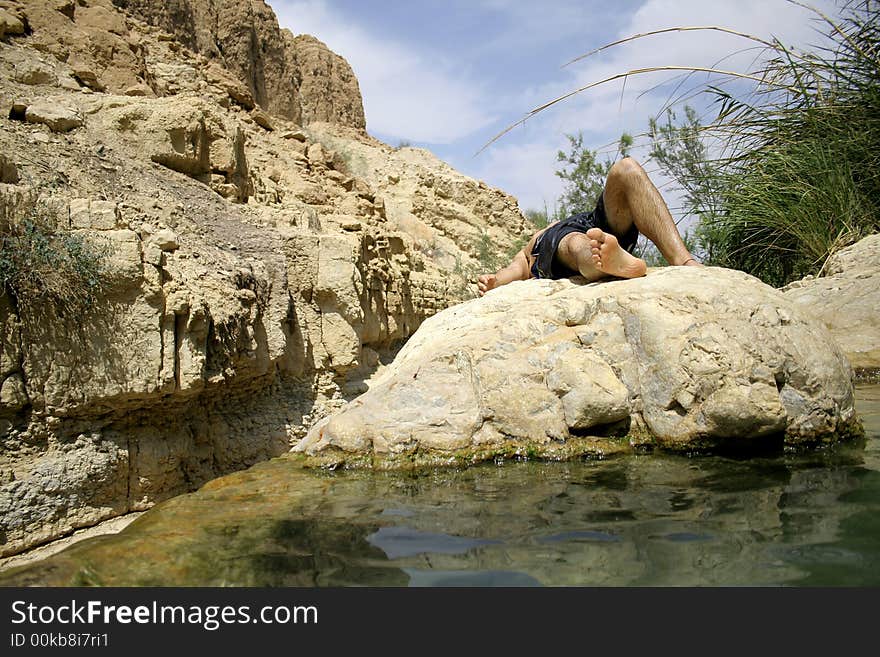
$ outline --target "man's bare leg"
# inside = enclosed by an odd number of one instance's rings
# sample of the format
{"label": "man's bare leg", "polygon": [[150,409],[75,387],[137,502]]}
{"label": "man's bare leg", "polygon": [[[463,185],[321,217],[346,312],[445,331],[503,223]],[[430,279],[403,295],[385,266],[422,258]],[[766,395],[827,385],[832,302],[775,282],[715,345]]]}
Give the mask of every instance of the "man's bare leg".
{"label": "man's bare leg", "polygon": [[[688,250],[681,237],[669,210],[662,197],[642,167],[632,158],[627,157],[615,162],[609,173],[604,193],[605,210],[611,230],[616,235],[624,235],[632,224],[655,245],[670,265],[702,266]],[[606,239],[593,238],[598,242],[597,246],[602,256],[603,244],[607,244],[607,233],[600,232]],[[614,249],[606,248],[612,253],[616,253]]]}
{"label": "man's bare leg", "polygon": [[527,280],[530,276],[528,261],[524,250],[520,250],[516,255],[510,264],[494,273],[495,274],[483,274],[478,277],[478,290],[479,296],[483,296],[488,291],[495,288],[517,280]]}

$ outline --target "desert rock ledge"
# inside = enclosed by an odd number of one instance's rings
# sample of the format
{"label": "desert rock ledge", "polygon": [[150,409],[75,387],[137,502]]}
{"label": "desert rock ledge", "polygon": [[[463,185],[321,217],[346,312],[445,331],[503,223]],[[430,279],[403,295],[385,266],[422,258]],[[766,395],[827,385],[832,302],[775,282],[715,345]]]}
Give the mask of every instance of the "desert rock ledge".
{"label": "desert rock ledge", "polygon": [[826,266],[826,276],[801,280],[788,285],[783,290],[786,296],[824,324],[839,345],[856,371],[868,375],[880,373],[880,233],[868,237],[840,251],[830,258]]}
{"label": "desert rock ledge", "polygon": [[826,329],[774,289],[745,274],[718,268],[665,268],[640,279],[584,284],[571,281],[533,280],[511,284],[437,314],[425,322],[368,391],[311,429],[294,451],[314,464],[386,467],[473,460],[511,455],[559,458],[586,454],[603,455],[640,445],[687,451],[736,446],[756,447],[769,441],[794,445],[829,441],[860,432],[854,406],[852,369]]}

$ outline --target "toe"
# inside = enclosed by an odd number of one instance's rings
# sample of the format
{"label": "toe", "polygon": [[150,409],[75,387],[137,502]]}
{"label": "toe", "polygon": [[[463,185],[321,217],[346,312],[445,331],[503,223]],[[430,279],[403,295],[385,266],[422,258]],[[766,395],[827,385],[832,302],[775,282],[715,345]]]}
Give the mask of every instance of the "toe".
{"label": "toe", "polygon": [[586,235],[592,240],[594,240],[600,243],[604,241],[605,235],[601,229],[593,227],[587,230]]}
{"label": "toe", "polygon": [[612,234],[605,234],[604,241],[604,245],[608,248],[614,248],[618,246],[618,241],[616,237]]}

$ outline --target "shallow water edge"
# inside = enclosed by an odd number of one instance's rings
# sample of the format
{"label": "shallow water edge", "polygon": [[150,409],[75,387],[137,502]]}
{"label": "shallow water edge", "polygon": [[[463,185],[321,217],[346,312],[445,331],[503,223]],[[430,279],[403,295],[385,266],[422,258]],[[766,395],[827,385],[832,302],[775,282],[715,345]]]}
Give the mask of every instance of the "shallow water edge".
{"label": "shallow water edge", "polygon": [[880,577],[880,386],[859,387],[857,403],[866,429],[865,438],[809,451],[779,452],[743,458],[737,455],[625,454],[606,459],[485,463],[466,468],[437,468],[410,472],[308,470],[283,457],[207,483],[197,492],[168,500],[146,513],[119,534],[88,539],[42,561],[0,573],[1,585],[220,586],[779,586],[878,586]]}

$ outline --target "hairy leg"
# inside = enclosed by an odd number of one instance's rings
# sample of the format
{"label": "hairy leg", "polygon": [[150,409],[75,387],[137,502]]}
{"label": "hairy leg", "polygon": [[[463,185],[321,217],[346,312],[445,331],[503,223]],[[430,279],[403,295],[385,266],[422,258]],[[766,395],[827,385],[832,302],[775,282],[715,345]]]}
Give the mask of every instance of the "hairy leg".
{"label": "hairy leg", "polygon": [[642,167],[632,158],[627,157],[620,160],[613,165],[609,173],[604,193],[605,208],[611,230],[616,235],[622,235],[634,224],[639,231],[655,244],[665,259],[672,265],[700,265],[688,250],[684,243],[666,204]]}

